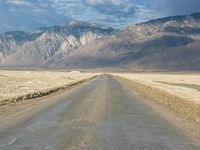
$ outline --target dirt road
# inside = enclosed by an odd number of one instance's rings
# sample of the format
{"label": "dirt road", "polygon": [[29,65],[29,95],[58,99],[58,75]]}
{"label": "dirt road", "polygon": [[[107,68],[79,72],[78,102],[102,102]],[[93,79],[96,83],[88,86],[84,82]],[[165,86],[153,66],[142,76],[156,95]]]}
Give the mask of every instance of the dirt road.
{"label": "dirt road", "polygon": [[173,125],[141,101],[136,98],[123,84],[112,76],[103,75],[68,91],[62,96],[59,95],[56,97],[57,101],[54,105],[51,105],[45,109],[36,113],[30,117],[28,117],[19,123],[12,123],[12,127],[5,128],[5,127],[0,128],[0,150],[80,150],[160,150],[200,150],[200,143],[191,141],[189,137],[184,134],[184,132]]}

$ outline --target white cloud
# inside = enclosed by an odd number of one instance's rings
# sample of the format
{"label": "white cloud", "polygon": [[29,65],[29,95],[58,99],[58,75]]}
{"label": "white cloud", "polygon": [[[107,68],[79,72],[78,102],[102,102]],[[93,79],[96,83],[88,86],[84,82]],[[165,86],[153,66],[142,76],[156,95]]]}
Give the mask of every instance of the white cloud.
{"label": "white cloud", "polygon": [[149,20],[153,19],[161,17],[159,16],[161,15],[154,10],[152,10],[141,5],[137,5],[135,13],[135,15],[137,18],[137,22],[140,22]]}
{"label": "white cloud", "polygon": [[116,27],[124,27],[130,24],[146,21],[160,17],[163,17],[171,15],[184,14],[188,14],[196,11],[200,11],[200,0],[0,0],[0,22],[6,24],[4,25],[0,24],[0,32],[5,31],[2,29],[9,30],[17,30],[21,29],[22,24],[28,28],[26,29],[31,29],[42,26],[50,26],[55,25],[64,24],[71,19],[75,19],[84,21],[100,23],[105,24]]}
{"label": "white cloud", "polygon": [[116,5],[120,5],[122,1],[120,0],[87,0],[88,4],[94,5],[103,4],[107,4]]}
{"label": "white cloud", "polygon": [[7,0],[6,2],[7,4],[18,5],[28,5],[26,6],[31,5],[33,4],[29,2],[24,0]]}

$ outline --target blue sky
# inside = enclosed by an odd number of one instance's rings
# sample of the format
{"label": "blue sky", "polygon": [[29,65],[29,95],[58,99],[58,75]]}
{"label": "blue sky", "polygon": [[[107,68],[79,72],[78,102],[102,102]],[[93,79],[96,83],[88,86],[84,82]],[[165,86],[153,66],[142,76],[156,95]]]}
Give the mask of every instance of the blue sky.
{"label": "blue sky", "polygon": [[7,31],[18,30],[31,30],[35,28],[46,26],[50,26],[55,25],[64,24],[73,19],[104,24],[115,27],[120,28],[124,27],[130,24],[141,22],[156,18],[168,16],[175,15],[189,14],[195,12],[200,12],[200,0],[0,0],[0,33]]}

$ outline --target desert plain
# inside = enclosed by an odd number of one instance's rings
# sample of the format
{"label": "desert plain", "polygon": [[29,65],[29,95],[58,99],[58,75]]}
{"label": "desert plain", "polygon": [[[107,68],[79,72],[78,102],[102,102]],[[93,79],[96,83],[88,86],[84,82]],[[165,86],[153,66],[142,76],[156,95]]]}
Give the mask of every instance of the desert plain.
{"label": "desert plain", "polygon": [[95,73],[81,73],[78,71],[64,72],[66,71],[14,71],[7,71],[3,70],[1,71],[0,72],[0,102],[5,100],[27,95],[29,94],[33,94],[39,92],[43,92],[58,88],[63,88],[61,87],[69,86],[76,83],[95,76],[99,74]]}
{"label": "desert plain", "polygon": [[197,74],[187,73],[170,73],[131,73],[123,73],[119,74],[117,73],[112,74],[118,76],[140,83],[149,87],[151,87],[159,91],[162,91],[179,97],[187,101],[190,101],[197,104],[200,104],[200,74],[196,73]]}
{"label": "desert plain", "polygon": [[200,77],[198,73],[124,73],[97,73],[74,71],[69,72],[63,71],[12,71],[2,70],[0,73],[0,98],[1,102],[0,111],[0,149],[9,150],[34,149],[69,150],[83,150],[106,149],[112,150],[121,149],[131,150],[136,149],[138,150],[148,148],[148,149],[161,150],[165,149],[174,150],[180,149],[183,150],[198,150],[200,147],[200,118],[199,95]]}

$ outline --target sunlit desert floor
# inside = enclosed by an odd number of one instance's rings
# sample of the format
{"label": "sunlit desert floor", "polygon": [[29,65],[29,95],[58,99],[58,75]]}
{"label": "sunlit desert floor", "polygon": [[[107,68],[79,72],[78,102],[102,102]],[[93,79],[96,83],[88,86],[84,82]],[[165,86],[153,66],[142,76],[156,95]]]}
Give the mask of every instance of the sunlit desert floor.
{"label": "sunlit desert floor", "polygon": [[[200,132],[199,119],[199,111],[195,106],[182,102],[172,103],[178,99],[161,94],[157,90],[153,90],[129,80],[111,75],[101,75],[70,88],[45,97],[22,101],[9,105],[2,105],[0,108],[0,149],[6,150],[37,149],[67,149],[71,150],[80,149],[99,149],[114,150],[121,149],[125,150],[136,149],[164,149],[177,150],[177,148],[183,150],[200,150]],[[182,115],[176,115],[161,105],[151,102],[152,95],[156,100],[153,102],[167,102],[171,108]],[[48,82],[52,83],[66,75],[69,77],[68,73],[60,73],[57,79],[50,77],[55,73],[51,73],[46,77],[44,71],[41,76],[46,79],[49,76]],[[73,74],[73,78],[83,77],[83,74],[78,75]],[[146,99],[146,95],[151,96],[151,98]],[[89,73],[85,78],[91,77]],[[186,120],[183,115],[190,120]],[[62,81],[69,80],[64,78]],[[195,121],[194,125],[191,121]]]}
{"label": "sunlit desert floor", "polygon": [[4,70],[0,71],[0,101],[24,95],[31,93],[36,93],[42,91],[48,91],[48,90],[68,85],[90,78],[98,74],[93,73],[81,73],[77,71],[69,72],[64,72],[44,71],[2,71]]}
{"label": "sunlit desert floor", "polygon": [[200,74],[158,74],[154,73],[150,74],[138,74],[120,73],[121,74],[115,73],[114,75],[120,76],[131,80],[142,84],[158,90],[158,91],[162,91],[173,95],[181,98],[195,103],[200,104]]}

